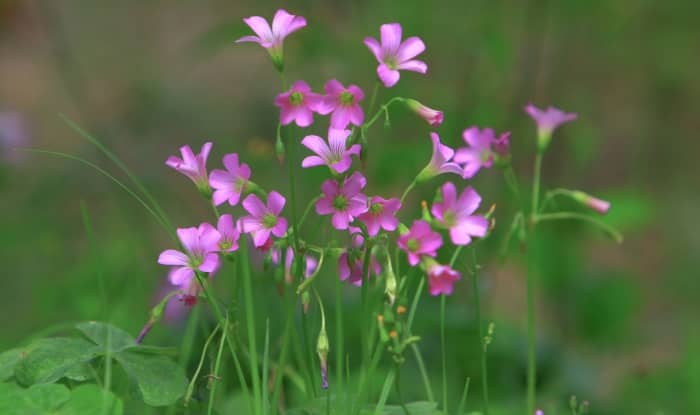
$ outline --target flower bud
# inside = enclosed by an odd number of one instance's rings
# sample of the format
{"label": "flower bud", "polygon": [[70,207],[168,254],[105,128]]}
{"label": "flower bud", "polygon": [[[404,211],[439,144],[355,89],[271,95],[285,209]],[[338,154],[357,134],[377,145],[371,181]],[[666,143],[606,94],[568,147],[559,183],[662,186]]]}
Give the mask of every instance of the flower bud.
{"label": "flower bud", "polygon": [[606,215],[610,208],[610,202],[594,197],[584,192],[580,191],[572,191],[571,195],[573,199],[602,215]]}
{"label": "flower bud", "polygon": [[428,124],[434,127],[437,127],[441,125],[443,121],[443,112],[428,107],[415,100],[411,99],[404,100],[408,108],[425,120]]}
{"label": "flower bud", "polygon": [[286,153],[284,144],[279,136],[278,136],[275,143],[275,150],[276,156],[280,164],[284,163],[285,155]]}
{"label": "flower bud", "polygon": [[325,325],[322,325],[318,338],[317,343],[317,353],[319,357],[321,373],[322,383],[322,388],[327,390],[328,386],[327,363],[327,359],[329,351],[329,343],[325,328]]}

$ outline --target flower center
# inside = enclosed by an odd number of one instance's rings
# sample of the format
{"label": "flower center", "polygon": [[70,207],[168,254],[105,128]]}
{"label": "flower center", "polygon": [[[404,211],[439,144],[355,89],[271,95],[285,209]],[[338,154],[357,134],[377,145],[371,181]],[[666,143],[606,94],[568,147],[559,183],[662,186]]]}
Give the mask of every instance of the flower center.
{"label": "flower center", "polygon": [[415,252],[416,251],[420,248],[420,243],[417,239],[413,238],[409,238],[406,244],[406,245],[409,251]]}
{"label": "flower center", "polygon": [[342,211],[346,209],[348,205],[347,199],[343,195],[339,195],[334,198],[333,203],[332,203],[334,208],[338,211]]}
{"label": "flower center", "polygon": [[447,210],[443,215],[445,225],[449,227],[453,227],[456,223],[456,213],[450,210]]}
{"label": "flower center", "polygon": [[388,56],[390,57],[385,57],[384,62],[384,63],[389,69],[393,70],[397,70],[398,68],[398,63],[396,58],[392,56]]}
{"label": "flower center", "polygon": [[490,159],[491,155],[491,154],[490,150],[485,150],[481,152],[481,160],[482,162],[486,162]]}
{"label": "flower center", "polygon": [[303,103],[304,97],[302,93],[297,91],[290,93],[289,99],[290,103],[295,106],[299,106]]}
{"label": "flower center", "polygon": [[278,218],[273,214],[272,213],[268,213],[264,215],[262,219],[262,223],[265,228],[273,228],[277,223]]}
{"label": "flower center", "polygon": [[377,216],[375,215],[380,215],[383,211],[383,206],[379,203],[374,203],[373,205],[372,203],[369,209],[371,214]]}
{"label": "flower center", "polygon": [[353,104],[354,99],[354,95],[347,91],[345,91],[340,94],[340,101],[342,105],[348,106]]}
{"label": "flower center", "polygon": [[232,245],[231,241],[226,240],[222,240],[222,241],[219,246],[220,246],[220,250],[224,251],[228,251],[231,247]]}

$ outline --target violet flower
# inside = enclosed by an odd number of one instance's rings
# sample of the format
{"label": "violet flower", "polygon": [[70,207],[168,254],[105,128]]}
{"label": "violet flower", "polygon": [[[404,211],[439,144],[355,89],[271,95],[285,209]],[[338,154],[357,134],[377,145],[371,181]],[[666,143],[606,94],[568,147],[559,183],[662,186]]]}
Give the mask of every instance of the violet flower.
{"label": "violet flower", "polygon": [[[353,285],[358,286],[362,285],[363,262],[364,258],[360,255],[350,255],[348,250],[347,250],[338,257],[338,267],[339,277],[341,281],[347,281]],[[351,244],[353,248],[360,248],[365,243],[360,228],[350,226],[349,229],[351,236]],[[371,255],[367,278],[376,277],[381,273],[381,268],[375,256]]]}
{"label": "violet flower", "polygon": [[[289,283],[293,282],[292,267],[294,256],[294,252],[291,247],[287,247],[285,255],[285,281]],[[315,271],[318,265],[318,260],[314,257],[310,255],[304,255],[306,265],[304,273],[305,278],[309,278]],[[280,248],[274,248],[271,253],[271,259],[273,264],[279,264],[280,260],[281,252]]]}
{"label": "violet flower", "polygon": [[453,149],[441,143],[439,135],[431,131],[430,135],[433,146],[433,151],[431,159],[429,163],[419,174],[416,179],[416,180],[420,182],[428,180],[435,176],[445,173],[451,173],[463,176],[463,168],[458,164],[452,161],[451,161],[454,154],[455,153]]}
{"label": "violet flower", "polygon": [[429,289],[430,294],[434,296],[441,295],[450,295],[453,293],[454,283],[461,279],[461,274],[457,271],[446,265],[440,264],[434,261],[431,261],[427,268],[427,272]]}
{"label": "violet flower", "polygon": [[402,33],[402,26],[398,23],[381,24],[380,30],[381,44],[375,39],[371,37],[366,37],[364,43],[374,55],[378,62],[377,73],[384,86],[389,88],[395,85],[398,81],[400,77],[399,70],[406,70],[416,72],[423,74],[427,73],[427,66],[425,62],[413,59],[425,50],[425,46],[422,40],[417,37],[410,37],[401,43]]}
{"label": "violet flower", "polygon": [[367,227],[367,231],[370,236],[376,236],[379,232],[380,228],[390,232],[396,230],[399,222],[396,216],[397,211],[401,208],[401,201],[397,198],[385,199],[378,196],[373,196],[369,201],[369,209],[358,217]]}
{"label": "violet flower", "polygon": [[428,223],[422,220],[415,220],[408,232],[400,236],[397,241],[398,246],[406,252],[408,257],[408,261],[411,266],[416,266],[423,255],[433,257],[437,255],[437,250],[442,246],[443,242],[441,235],[433,231]]}
{"label": "violet flower", "polygon": [[438,110],[433,109],[424,105],[418,101],[411,99],[405,99],[404,103],[405,102],[409,109],[418,115],[427,122],[430,126],[434,127],[438,127],[442,124],[444,119],[443,112]]}
{"label": "violet flower", "polygon": [[525,108],[525,112],[533,118],[537,125],[538,143],[538,150],[543,151],[546,149],[551,139],[551,136],[554,130],[563,124],[577,119],[577,114],[573,113],[567,113],[551,106],[545,110],[541,110],[529,103]]}
{"label": "violet flower", "polygon": [[351,85],[346,88],[337,80],[331,79],[324,86],[325,94],[322,103],[316,111],[324,115],[331,113],[330,127],[334,129],[345,129],[350,123],[356,126],[361,126],[364,121],[364,112],[359,104],[364,98],[364,92],[356,85]]}
{"label": "violet flower", "polygon": [[351,131],[349,130],[340,130],[331,128],[328,133],[328,143],[320,137],[316,135],[308,135],[302,140],[302,144],[317,154],[313,156],[308,156],[302,160],[302,167],[306,168],[321,165],[327,165],[334,174],[341,174],[348,170],[352,164],[351,155],[360,155],[361,147],[358,143],[346,148],[346,143]]}
{"label": "violet flower", "polygon": [[227,201],[232,206],[237,205],[248,181],[252,172],[247,164],[239,164],[239,158],[236,153],[228,154],[223,157],[223,163],[226,170],[213,170],[210,175],[209,182],[210,186],[214,189],[212,196],[212,202],[217,207]]}
{"label": "violet flower", "polygon": [[350,176],[345,178],[341,186],[335,179],[328,179],[322,185],[323,197],[315,204],[316,212],[320,215],[327,215],[332,214],[332,225],[339,230],[347,229],[349,225],[355,218],[368,210],[367,203],[367,197],[360,192],[366,185],[366,179],[360,172],[355,172]]}
{"label": "violet flower", "polygon": [[494,130],[490,128],[485,128],[482,130],[475,126],[464,130],[462,136],[464,141],[469,147],[458,148],[454,157],[454,161],[461,164],[465,163],[463,178],[468,179],[473,177],[482,167],[487,168],[492,167],[494,158],[494,152],[491,147],[496,140]]}
{"label": "violet flower", "polygon": [[237,40],[236,43],[245,42],[254,42],[259,44],[267,50],[271,57],[276,68],[281,72],[283,69],[283,42],[286,36],[306,26],[307,23],[304,17],[292,15],[283,9],[279,9],[275,14],[271,26],[264,17],[254,16],[242,19],[255,32],[256,36],[245,36]]}
{"label": "violet flower", "polygon": [[294,121],[300,127],[309,127],[313,122],[313,113],[321,103],[322,99],[321,95],[312,92],[310,86],[304,81],[296,81],[292,86],[289,91],[279,94],[274,100],[274,104],[281,108],[280,119],[281,125],[287,125]]}
{"label": "violet flower", "polygon": [[182,158],[175,156],[170,156],[166,161],[166,165],[174,169],[188,177],[194,182],[199,190],[204,194],[208,195],[210,191],[206,166],[208,156],[212,146],[212,142],[207,142],[202,147],[200,153],[195,155],[189,145],[182,146],[180,150]]}
{"label": "violet flower", "polygon": [[441,187],[442,201],[432,205],[431,212],[441,226],[449,229],[450,236],[454,245],[468,245],[471,241],[472,237],[484,237],[488,231],[489,225],[489,221],[483,216],[473,214],[479,206],[481,202],[481,197],[472,187],[468,187],[463,191],[461,195],[457,196],[455,185],[451,182],[447,182]]}
{"label": "violet flower", "polygon": [[238,250],[239,246],[240,231],[236,222],[235,223],[231,214],[224,214],[219,217],[217,224],[217,229],[221,236],[218,246],[220,252],[225,253],[232,252]]}
{"label": "violet flower", "polygon": [[211,273],[217,270],[220,264],[220,259],[218,254],[221,235],[213,226],[207,223],[202,223],[199,227],[181,228],[177,229],[177,234],[184,251],[171,249],[163,251],[158,258],[158,264],[172,266],[169,275],[169,281],[174,285],[179,287],[184,291],[189,290],[191,284],[197,284],[194,278],[196,272]]}
{"label": "violet flower", "polygon": [[285,198],[276,191],[271,191],[268,196],[266,205],[254,194],[250,194],[243,200],[242,205],[249,215],[240,219],[243,232],[251,234],[253,239],[254,246],[259,248],[265,246],[269,239],[271,234],[277,237],[282,237],[286,233],[288,226],[287,220],[279,215],[284,207],[286,202]]}

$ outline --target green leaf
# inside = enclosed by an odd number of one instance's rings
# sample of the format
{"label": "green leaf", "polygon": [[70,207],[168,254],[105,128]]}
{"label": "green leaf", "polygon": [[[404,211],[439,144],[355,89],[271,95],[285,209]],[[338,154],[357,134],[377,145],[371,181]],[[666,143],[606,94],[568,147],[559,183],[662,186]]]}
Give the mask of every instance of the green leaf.
{"label": "green leaf", "polygon": [[39,383],[52,383],[63,377],[80,365],[98,356],[100,352],[100,348],[85,340],[69,338],[46,338],[33,343],[33,349],[15,366],[15,377],[19,383],[27,386]]}
{"label": "green leaf", "polygon": [[21,359],[23,350],[18,348],[19,349],[14,349],[8,350],[0,354],[0,381],[4,381],[10,378],[14,375],[14,369],[17,364]]}
{"label": "green leaf", "polygon": [[123,330],[109,324],[93,321],[78,323],[75,327],[82,332],[87,337],[105,350],[110,350],[114,353],[136,346],[135,339],[129,334]]}
{"label": "green leaf", "polygon": [[34,407],[40,413],[51,413],[61,406],[70,399],[71,393],[65,385],[59,384],[36,384],[24,391],[24,398],[30,406]]}
{"label": "green leaf", "polygon": [[125,351],[115,354],[115,358],[130,377],[136,382],[145,403],[152,406],[164,406],[173,404],[184,394],[187,384],[183,369],[174,362],[166,357],[155,355],[146,355],[129,351]]}
{"label": "green leaf", "polygon": [[24,397],[25,391],[14,383],[0,383],[0,414],[7,415],[33,415],[38,413],[27,403]]}
{"label": "green leaf", "polygon": [[[411,415],[441,415],[442,413],[438,408],[437,403],[424,401],[417,402],[413,402],[405,404],[406,408]],[[388,415],[404,415],[405,413],[401,406],[393,405],[386,405],[383,414]]]}
{"label": "green leaf", "polygon": [[112,393],[101,388],[94,384],[86,384],[78,387],[73,390],[69,401],[60,411],[60,415],[81,415],[85,414],[108,415],[123,415],[123,402]]}
{"label": "green leaf", "polygon": [[65,374],[66,379],[67,378],[78,382],[82,382],[87,380],[93,378],[94,374],[93,370],[90,367],[89,363],[81,363],[83,364],[78,364],[69,369]]}

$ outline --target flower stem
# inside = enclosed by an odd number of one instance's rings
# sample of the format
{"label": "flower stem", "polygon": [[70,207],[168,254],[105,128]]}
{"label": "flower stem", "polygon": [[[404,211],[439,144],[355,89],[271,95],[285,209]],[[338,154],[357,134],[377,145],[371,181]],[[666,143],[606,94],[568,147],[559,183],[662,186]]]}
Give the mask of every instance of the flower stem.
{"label": "flower stem", "polygon": [[542,152],[539,151],[536,153],[535,160],[533,178],[532,196],[531,203],[531,220],[537,213],[539,198],[540,187],[542,162],[543,156]]}
{"label": "flower stem", "polygon": [[[216,391],[216,387],[218,383],[219,377],[218,377],[223,357],[223,350],[227,335],[228,331],[223,329],[222,332],[214,368],[213,379],[212,377],[213,383],[211,386],[208,404],[207,414],[210,415],[212,414]],[[225,321],[225,327],[229,326],[228,325],[228,316]]]}
{"label": "flower stem", "polygon": [[400,201],[402,205],[405,199],[412,189],[416,186],[417,182],[417,181],[415,178],[408,186],[404,191],[401,197]]}
{"label": "flower stem", "polygon": [[554,220],[565,220],[570,219],[586,221],[598,227],[614,239],[617,243],[621,243],[623,240],[622,234],[614,228],[607,224],[597,219],[587,215],[574,212],[557,212],[555,213],[541,214],[535,216],[535,223]]}
{"label": "flower stem", "polygon": [[484,346],[484,338],[481,318],[480,301],[480,294],[478,282],[478,266],[476,258],[476,251],[474,247],[472,247],[472,277],[474,297],[475,317],[478,329],[478,334],[480,342],[481,364],[481,369],[482,389],[484,405],[484,415],[489,415],[489,403],[487,369],[486,350]]}
{"label": "flower stem", "polygon": [[371,113],[373,111],[380,86],[380,82],[378,80],[375,84],[368,109],[367,113]]}
{"label": "flower stem", "polygon": [[256,414],[262,414],[262,409],[260,376],[258,362],[258,357],[255,334],[255,325],[252,281],[249,264],[246,240],[240,243],[239,253],[240,251],[240,262],[243,280],[243,291],[245,303],[246,324],[248,333],[248,337],[252,386],[255,401],[254,405]]}
{"label": "flower stem", "polygon": [[443,412],[447,414],[449,413],[448,408],[447,380],[447,372],[446,354],[445,327],[445,318],[446,300],[446,296],[442,293],[440,301],[440,336],[441,344],[442,366],[442,378],[443,400]]}
{"label": "flower stem", "polygon": [[365,247],[363,258],[362,271],[361,300],[361,315],[362,317],[360,327],[362,338],[362,364],[363,370],[367,370],[368,359],[371,351],[370,349],[371,345],[369,341],[368,331],[371,326],[367,303],[368,302],[369,268],[371,260],[371,243],[367,240]]}

